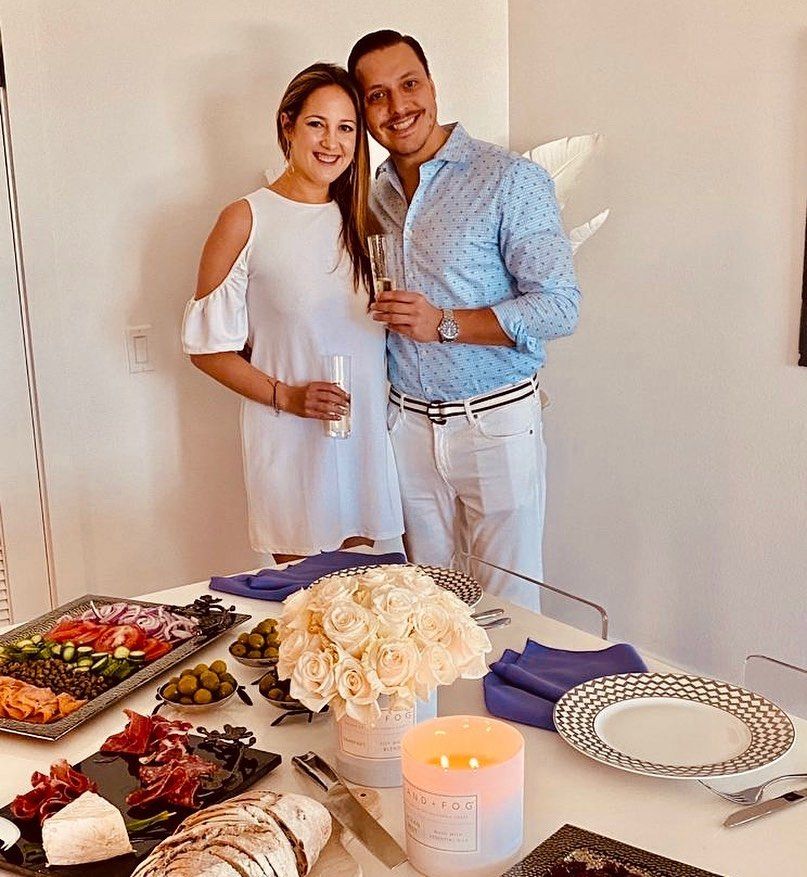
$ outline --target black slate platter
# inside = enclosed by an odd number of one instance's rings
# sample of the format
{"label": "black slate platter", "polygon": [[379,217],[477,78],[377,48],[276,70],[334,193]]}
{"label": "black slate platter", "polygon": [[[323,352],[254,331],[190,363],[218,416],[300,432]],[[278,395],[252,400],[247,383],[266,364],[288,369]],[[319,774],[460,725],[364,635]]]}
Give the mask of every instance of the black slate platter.
{"label": "black slate platter", "polygon": [[[180,822],[193,811],[158,801],[145,809],[129,811],[125,802],[126,795],[137,787],[137,756],[107,754],[99,752],[73,766],[98,784],[97,793],[120,809],[126,819],[147,817],[168,809],[176,814],[169,820],[159,823],[140,833],[129,835],[135,853],[100,862],[73,866],[47,867],[41,843],[41,830],[37,820],[22,822],[14,818],[8,805],[0,810],[0,815],[20,826],[23,835],[14,846],[0,853],[0,867],[17,874],[56,877],[129,877],[136,867],[160,841],[172,834]],[[214,748],[201,737],[190,735],[190,751],[218,764],[229,778],[222,786],[220,780],[200,789],[201,808],[227,799],[243,792],[281,763],[281,755],[246,747],[238,762],[241,746]]]}
{"label": "black slate platter", "polygon": [[626,867],[635,868],[648,877],[721,877],[714,873],[703,870],[580,828],[566,824],[536,848],[525,858],[508,870],[502,877],[544,877],[568,855],[576,853],[592,854]]}

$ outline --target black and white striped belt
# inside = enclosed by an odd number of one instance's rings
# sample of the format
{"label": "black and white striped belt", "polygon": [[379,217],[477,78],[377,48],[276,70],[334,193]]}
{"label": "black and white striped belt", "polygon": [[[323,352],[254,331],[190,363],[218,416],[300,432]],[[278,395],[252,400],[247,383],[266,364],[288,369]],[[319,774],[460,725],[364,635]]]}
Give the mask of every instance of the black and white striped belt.
{"label": "black and white striped belt", "polygon": [[539,383],[536,375],[524,381],[466,400],[444,401],[427,401],[408,396],[391,386],[389,400],[404,410],[424,415],[433,423],[443,424],[451,417],[472,415],[498,408],[526,399],[533,395],[538,398]]}

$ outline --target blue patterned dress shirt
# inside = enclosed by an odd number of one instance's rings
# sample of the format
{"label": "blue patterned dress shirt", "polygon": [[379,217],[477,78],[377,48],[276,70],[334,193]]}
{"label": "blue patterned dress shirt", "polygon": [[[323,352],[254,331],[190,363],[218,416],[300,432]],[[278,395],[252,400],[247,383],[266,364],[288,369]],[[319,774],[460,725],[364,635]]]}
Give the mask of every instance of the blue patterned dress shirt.
{"label": "blue patterned dress shirt", "polygon": [[409,206],[391,158],[378,167],[370,204],[392,240],[396,288],[422,292],[437,308],[492,308],[504,332],[515,342],[515,347],[453,343],[419,343],[390,331],[388,338],[389,381],[401,392],[419,399],[449,401],[471,397],[529,377],[545,364],[545,341],[573,333],[578,320],[580,295],[575,276],[570,245],[562,227],[552,180],[542,167],[498,146],[471,138],[458,122],[438,154],[420,167],[420,182]]}

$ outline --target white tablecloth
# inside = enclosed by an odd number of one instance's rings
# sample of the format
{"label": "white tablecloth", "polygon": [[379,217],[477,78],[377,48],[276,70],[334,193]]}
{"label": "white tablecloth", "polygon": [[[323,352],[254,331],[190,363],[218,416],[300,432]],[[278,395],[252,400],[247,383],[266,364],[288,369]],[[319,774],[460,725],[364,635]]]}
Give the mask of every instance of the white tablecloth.
{"label": "white tablecloth", "polygon": [[[523,857],[566,822],[728,877],[790,877],[806,873],[807,804],[729,831],[721,823],[734,808],[692,780],[666,780],[636,775],[599,764],[567,746],[556,733],[518,725],[526,740],[525,832]],[[0,799],[4,804],[28,786],[33,770],[47,771],[51,763],[62,756],[73,764],[96,751],[103,740],[124,726],[123,706],[148,714],[154,705],[155,686],[149,684],[54,744],[10,735],[0,736]],[[202,725],[220,727],[225,721],[254,729],[259,747],[282,754],[284,763],[258,785],[316,795],[315,789],[290,766],[290,756],[313,749],[327,758],[333,754],[330,719],[320,716],[310,725],[297,718],[273,729],[269,724],[279,713],[253,689],[255,704],[251,709],[237,700],[219,710],[204,714]],[[596,637],[517,607],[507,606],[513,624],[491,632],[495,658],[507,647],[521,650],[528,635],[550,646],[577,649],[601,648],[605,643]],[[791,752],[775,765],[721,785],[726,788],[745,786],[769,776],[807,769],[807,721],[796,720],[797,740]],[[484,714],[481,681],[462,681],[439,692],[439,714]],[[240,682],[249,683],[261,672],[236,664],[228,655],[229,634],[196,654],[195,662],[224,658]],[[384,824],[404,846],[401,793],[399,789],[381,791]],[[144,595],[145,599],[178,604],[188,603],[208,589],[205,582]],[[257,620],[279,615],[278,603],[221,595]],[[351,846],[367,877],[388,874],[387,870],[357,844]],[[407,864],[394,872],[400,877],[418,874]],[[484,597],[480,608],[503,604],[502,600]],[[670,669],[655,663],[653,669]]]}

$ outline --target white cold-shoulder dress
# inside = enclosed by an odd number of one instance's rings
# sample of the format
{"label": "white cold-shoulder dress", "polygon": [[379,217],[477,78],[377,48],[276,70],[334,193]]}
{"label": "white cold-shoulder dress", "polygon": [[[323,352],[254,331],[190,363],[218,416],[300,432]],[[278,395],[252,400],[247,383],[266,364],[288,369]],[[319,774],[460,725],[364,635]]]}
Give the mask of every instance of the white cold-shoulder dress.
{"label": "white cold-shoulder dress", "polygon": [[385,328],[370,318],[366,290],[354,291],[350,259],[339,247],[342,218],[337,203],[311,204],[292,201],[265,187],[245,197],[252,211],[252,226],[248,241],[225,280],[208,296],[187,303],[182,328],[183,348],[188,355],[241,350],[249,342],[253,366],[291,386],[329,378],[324,369],[325,354],[349,354],[352,359],[351,405],[352,433],[348,439],[328,438],[323,421],[299,417],[244,398],[241,406],[241,433],[251,546],[258,552],[307,555],[338,548],[346,537],[357,535],[377,540],[397,537],[404,531],[398,482],[386,422]]}

